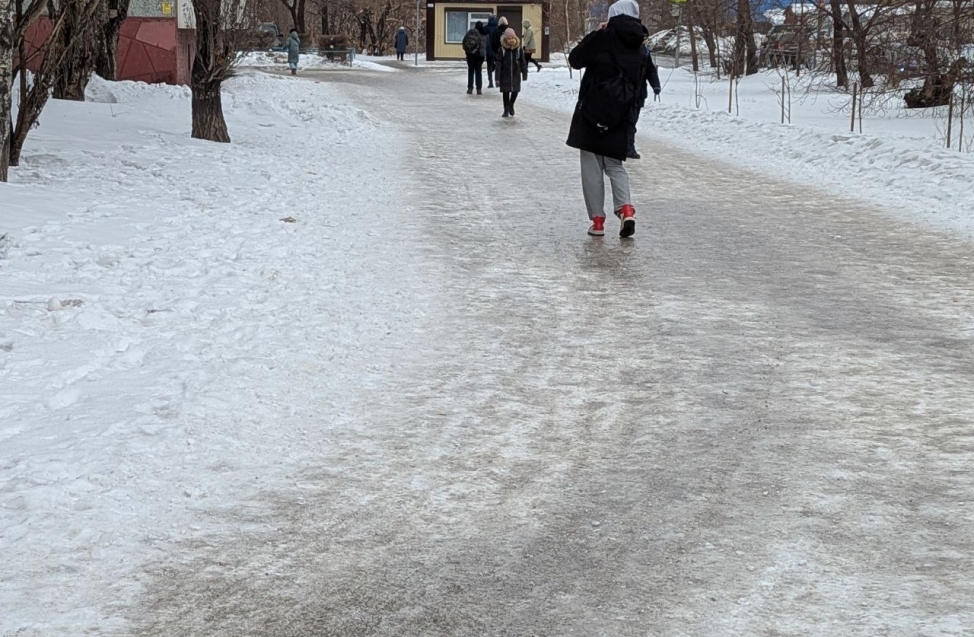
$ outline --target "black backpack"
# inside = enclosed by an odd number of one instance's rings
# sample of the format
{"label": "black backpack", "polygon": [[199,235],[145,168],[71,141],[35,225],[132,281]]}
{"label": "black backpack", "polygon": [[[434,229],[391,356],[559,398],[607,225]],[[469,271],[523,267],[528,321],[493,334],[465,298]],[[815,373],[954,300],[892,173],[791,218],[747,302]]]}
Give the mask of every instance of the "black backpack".
{"label": "black backpack", "polygon": [[461,43],[463,49],[467,54],[472,56],[479,55],[481,51],[482,35],[475,30],[470,30],[464,37]]}
{"label": "black backpack", "polygon": [[630,115],[635,106],[639,92],[638,86],[627,78],[615,55],[613,50],[611,56],[617,71],[614,76],[598,80],[588,87],[585,98],[579,103],[579,109],[583,117],[591,123],[599,133],[605,133],[615,128],[624,122]]}

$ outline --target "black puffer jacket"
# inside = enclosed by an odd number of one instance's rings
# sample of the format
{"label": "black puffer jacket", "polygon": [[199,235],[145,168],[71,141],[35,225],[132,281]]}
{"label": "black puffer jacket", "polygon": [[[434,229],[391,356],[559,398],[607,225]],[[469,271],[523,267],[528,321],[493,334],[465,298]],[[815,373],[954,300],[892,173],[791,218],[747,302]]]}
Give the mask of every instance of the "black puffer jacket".
{"label": "black puffer jacket", "polygon": [[[644,82],[643,51],[643,42],[649,33],[638,19],[622,15],[611,18],[605,28],[590,33],[570,52],[568,61],[573,68],[586,70],[582,80],[578,99],[580,103],[594,84],[602,80],[614,77],[620,67],[625,76],[637,88]],[[629,130],[635,106],[633,103],[625,114],[627,122],[606,132],[600,132],[582,116],[577,106],[573,117],[567,142],[570,147],[625,161],[627,155]]]}
{"label": "black puffer jacket", "polygon": [[502,92],[520,92],[522,79],[527,79],[527,62],[520,44],[520,40],[516,36],[510,40],[501,39],[501,45],[496,55],[495,80]]}

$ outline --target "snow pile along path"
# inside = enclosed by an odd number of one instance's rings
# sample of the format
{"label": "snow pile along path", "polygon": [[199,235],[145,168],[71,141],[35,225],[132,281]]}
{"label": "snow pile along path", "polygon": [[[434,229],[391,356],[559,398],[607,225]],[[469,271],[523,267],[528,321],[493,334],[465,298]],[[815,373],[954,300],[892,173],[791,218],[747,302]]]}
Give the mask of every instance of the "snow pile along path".
{"label": "snow pile along path", "polygon": [[398,138],[325,84],[256,74],[230,81],[223,96],[233,144],[214,144],[190,139],[189,93],[180,88],[94,81],[89,93],[94,103],[52,102],[28,144],[13,183],[0,188],[0,324],[0,556],[0,636],[118,634],[144,579],[144,565],[201,528],[219,534],[202,511],[247,505],[255,492],[293,481],[286,470],[314,451],[304,426],[337,426],[376,376],[410,357],[419,309],[403,300],[434,289],[412,267],[392,210],[401,196],[396,178]]}
{"label": "snow pile along path", "polygon": [[[356,55],[351,67],[339,61],[331,61],[325,56],[314,53],[301,53],[299,59],[299,70],[350,70],[350,68],[373,71],[386,72],[397,72],[396,68],[377,62],[386,59],[367,56]],[[238,63],[239,68],[287,68],[287,53],[283,52],[269,51],[267,52],[250,52],[242,55]]]}
{"label": "snow pile along path", "polygon": [[[935,143],[932,132],[936,125],[931,119],[905,118],[893,124],[867,122],[864,135],[848,133],[848,115],[837,111],[835,104],[824,100],[793,105],[794,126],[778,124],[780,105],[763,77],[750,78],[739,87],[742,117],[726,113],[728,86],[725,82],[711,85],[703,78],[705,97],[700,110],[693,108],[693,78],[686,72],[660,68],[661,78],[665,83],[661,102],[648,102],[639,122],[642,154],[653,154],[653,137],[689,151],[745,167],[754,172],[877,204],[901,219],[974,237],[974,155],[944,149]],[[531,73],[522,97],[568,113],[574,109],[580,76],[577,70],[571,78],[566,68],[547,68],[541,73]],[[871,128],[882,130],[870,135]],[[883,131],[896,128],[897,133]]]}

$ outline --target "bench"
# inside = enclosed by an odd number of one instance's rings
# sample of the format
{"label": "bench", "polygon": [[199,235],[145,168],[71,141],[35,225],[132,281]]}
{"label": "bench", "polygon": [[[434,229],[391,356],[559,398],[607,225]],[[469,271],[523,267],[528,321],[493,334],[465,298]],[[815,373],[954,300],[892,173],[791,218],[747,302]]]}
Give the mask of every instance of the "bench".
{"label": "bench", "polygon": [[344,65],[352,66],[354,62],[356,50],[354,48],[340,49],[329,49],[320,49],[319,54],[330,62],[335,61],[335,58],[339,58]]}

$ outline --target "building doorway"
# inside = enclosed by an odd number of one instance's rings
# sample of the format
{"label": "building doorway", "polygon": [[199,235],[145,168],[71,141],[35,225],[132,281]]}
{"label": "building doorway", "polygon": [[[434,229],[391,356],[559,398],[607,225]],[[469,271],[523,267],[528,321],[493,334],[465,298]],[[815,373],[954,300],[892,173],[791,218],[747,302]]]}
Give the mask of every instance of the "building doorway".
{"label": "building doorway", "polygon": [[498,17],[504,16],[507,19],[509,27],[513,28],[518,37],[521,38],[522,34],[522,7],[518,6],[502,5],[497,6],[497,13]]}

